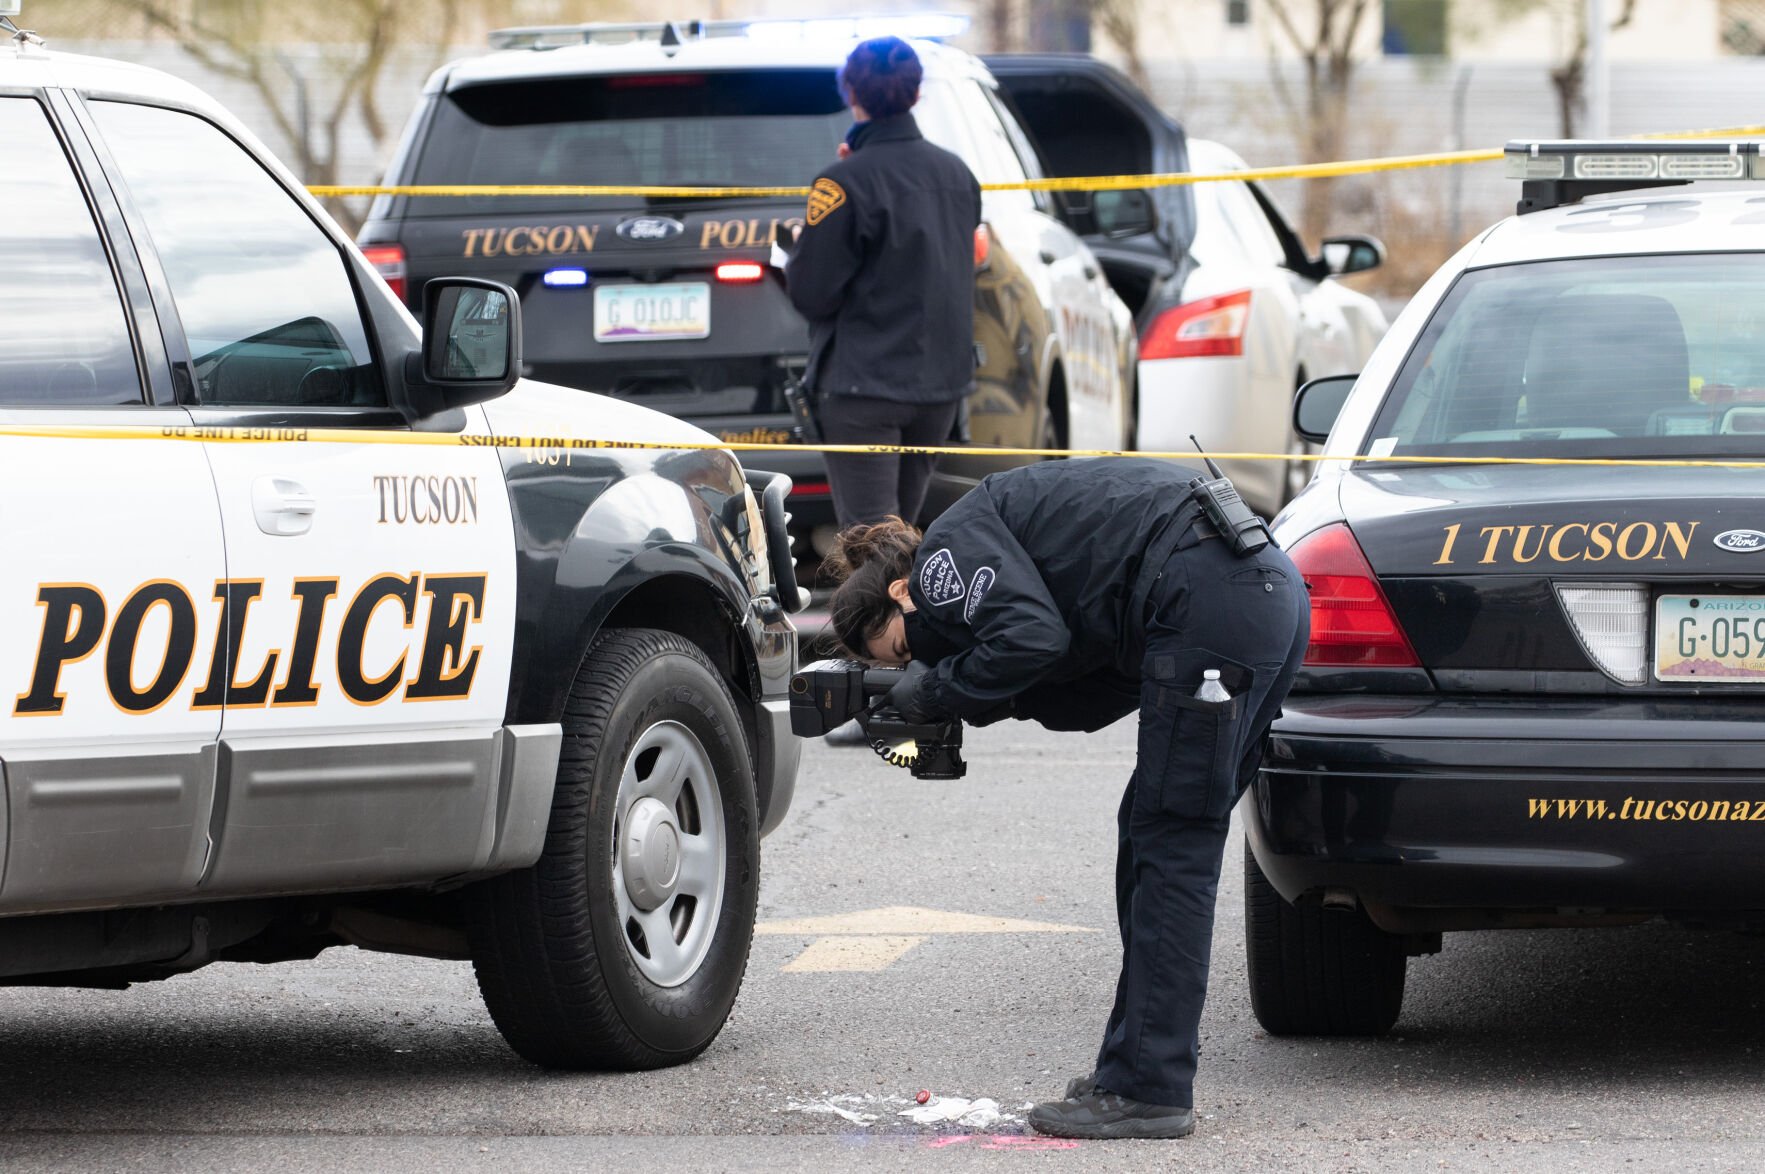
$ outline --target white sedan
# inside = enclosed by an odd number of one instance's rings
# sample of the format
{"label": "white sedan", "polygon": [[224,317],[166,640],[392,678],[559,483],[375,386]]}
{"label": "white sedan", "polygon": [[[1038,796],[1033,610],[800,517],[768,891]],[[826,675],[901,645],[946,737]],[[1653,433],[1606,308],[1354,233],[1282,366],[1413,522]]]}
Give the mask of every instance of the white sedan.
{"label": "white sedan", "polygon": [[[1321,258],[1309,257],[1273,202],[1252,182],[1224,181],[1192,185],[1196,220],[1186,271],[1152,296],[1168,298],[1168,305],[1143,308],[1139,373],[1138,444],[1147,451],[1187,448],[1191,434],[1214,451],[1301,452],[1291,426],[1292,399],[1298,386],[1313,377],[1358,372],[1388,326],[1376,301],[1337,282],[1336,275],[1373,268],[1383,259],[1383,248],[1369,237],[1328,238]],[[1241,494],[1260,510],[1275,512],[1310,476],[1304,463],[1224,462]],[[1220,144],[1191,138],[1187,143],[1190,169],[1201,174],[1244,170],[1243,160]]]}

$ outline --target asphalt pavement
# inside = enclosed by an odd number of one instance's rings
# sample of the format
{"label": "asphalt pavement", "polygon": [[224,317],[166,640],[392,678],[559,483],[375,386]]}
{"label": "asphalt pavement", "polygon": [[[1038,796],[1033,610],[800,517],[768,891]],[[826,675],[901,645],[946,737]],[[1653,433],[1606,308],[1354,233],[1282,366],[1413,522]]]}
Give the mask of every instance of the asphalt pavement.
{"label": "asphalt pavement", "polygon": [[[1090,1067],[1115,975],[1112,887],[1115,806],[1134,755],[1131,722],[1087,738],[1009,723],[970,733],[966,781],[924,784],[856,749],[809,748],[793,814],[765,846],[761,923],[742,996],[725,1031],[700,1061],[682,1069],[635,1075],[556,1075],[529,1067],[506,1050],[480,1005],[469,966],[338,949],[299,965],[224,965],[125,992],[0,989],[0,1170],[92,1170],[729,1170],[932,1169],[1465,1170],[1757,1169],[1765,1165],[1763,940],[1673,927],[1448,936],[1442,955],[1411,961],[1409,997],[1395,1033],[1376,1041],[1267,1038],[1253,1020],[1245,986],[1239,837],[1228,848],[1197,1097],[1198,1134],[1184,1142],[1079,1144],[1032,1138],[1021,1111]],[[959,1121],[921,1124],[905,1116],[919,1088]]]}

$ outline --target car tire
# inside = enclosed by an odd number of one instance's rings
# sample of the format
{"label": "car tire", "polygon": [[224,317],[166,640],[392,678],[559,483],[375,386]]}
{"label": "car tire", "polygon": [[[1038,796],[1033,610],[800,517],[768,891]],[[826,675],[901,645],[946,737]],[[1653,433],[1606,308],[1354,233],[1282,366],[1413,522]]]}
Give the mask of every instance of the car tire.
{"label": "car tire", "polygon": [[1247,959],[1253,1012],[1264,1029],[1272,1035],[1370,1036],[1387,1033],[1397,1020],[1403,1001],[1407,956],[1403,937],[1382,931],[1358,908],[1352,911],[1297,906],[1284,900],[1264,875],[1247,843],[1244,850]]}
{"label": "car tire", "polygon": [[745,972],[754,929],[759,879],[759,838],[752,768],[734,698],[702,651],[675,633],[636,628],[610,630],[595,639],[573,683],[563,714],[564,739],[545,846],[536,865],[472,886],[464,900],[469,944],[480,989],[494,1023],[515,1052],[538,1065],[561,1069],[636,1070],[669,1066],[692,1059],[712,1042],[729,1015]]}

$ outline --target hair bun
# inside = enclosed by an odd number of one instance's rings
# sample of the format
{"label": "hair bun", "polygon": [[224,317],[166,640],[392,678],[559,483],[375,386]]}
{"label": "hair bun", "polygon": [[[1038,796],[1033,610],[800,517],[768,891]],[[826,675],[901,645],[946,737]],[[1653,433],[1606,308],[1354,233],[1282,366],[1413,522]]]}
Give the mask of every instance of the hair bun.
{"label": "hair bun", "polygon": [[843,581],[860,568],[874,561],[898,565],[904,562],[909,566],[923,536],[918,529],[897,516],[890,516],[877,523],[854,525],[837,534],[834,549],[826,556],[825,567],[837,581]]}

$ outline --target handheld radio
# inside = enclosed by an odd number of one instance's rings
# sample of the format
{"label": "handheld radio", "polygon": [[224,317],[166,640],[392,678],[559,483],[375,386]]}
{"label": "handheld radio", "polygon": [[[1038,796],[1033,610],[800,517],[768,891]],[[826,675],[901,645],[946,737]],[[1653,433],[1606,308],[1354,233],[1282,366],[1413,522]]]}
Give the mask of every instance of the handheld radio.
{"label": "handheld radio", "polygon": [[1259,551],[1273,542],[1267,523],[1246,504],[1230,481],[1206,453],[1195,436],[1191,435],[1191,440],[1202,455],[1211,478],[1197,478],[1188,483],[1192,496],[1221,537],[1237,557],[1246,557]]}

